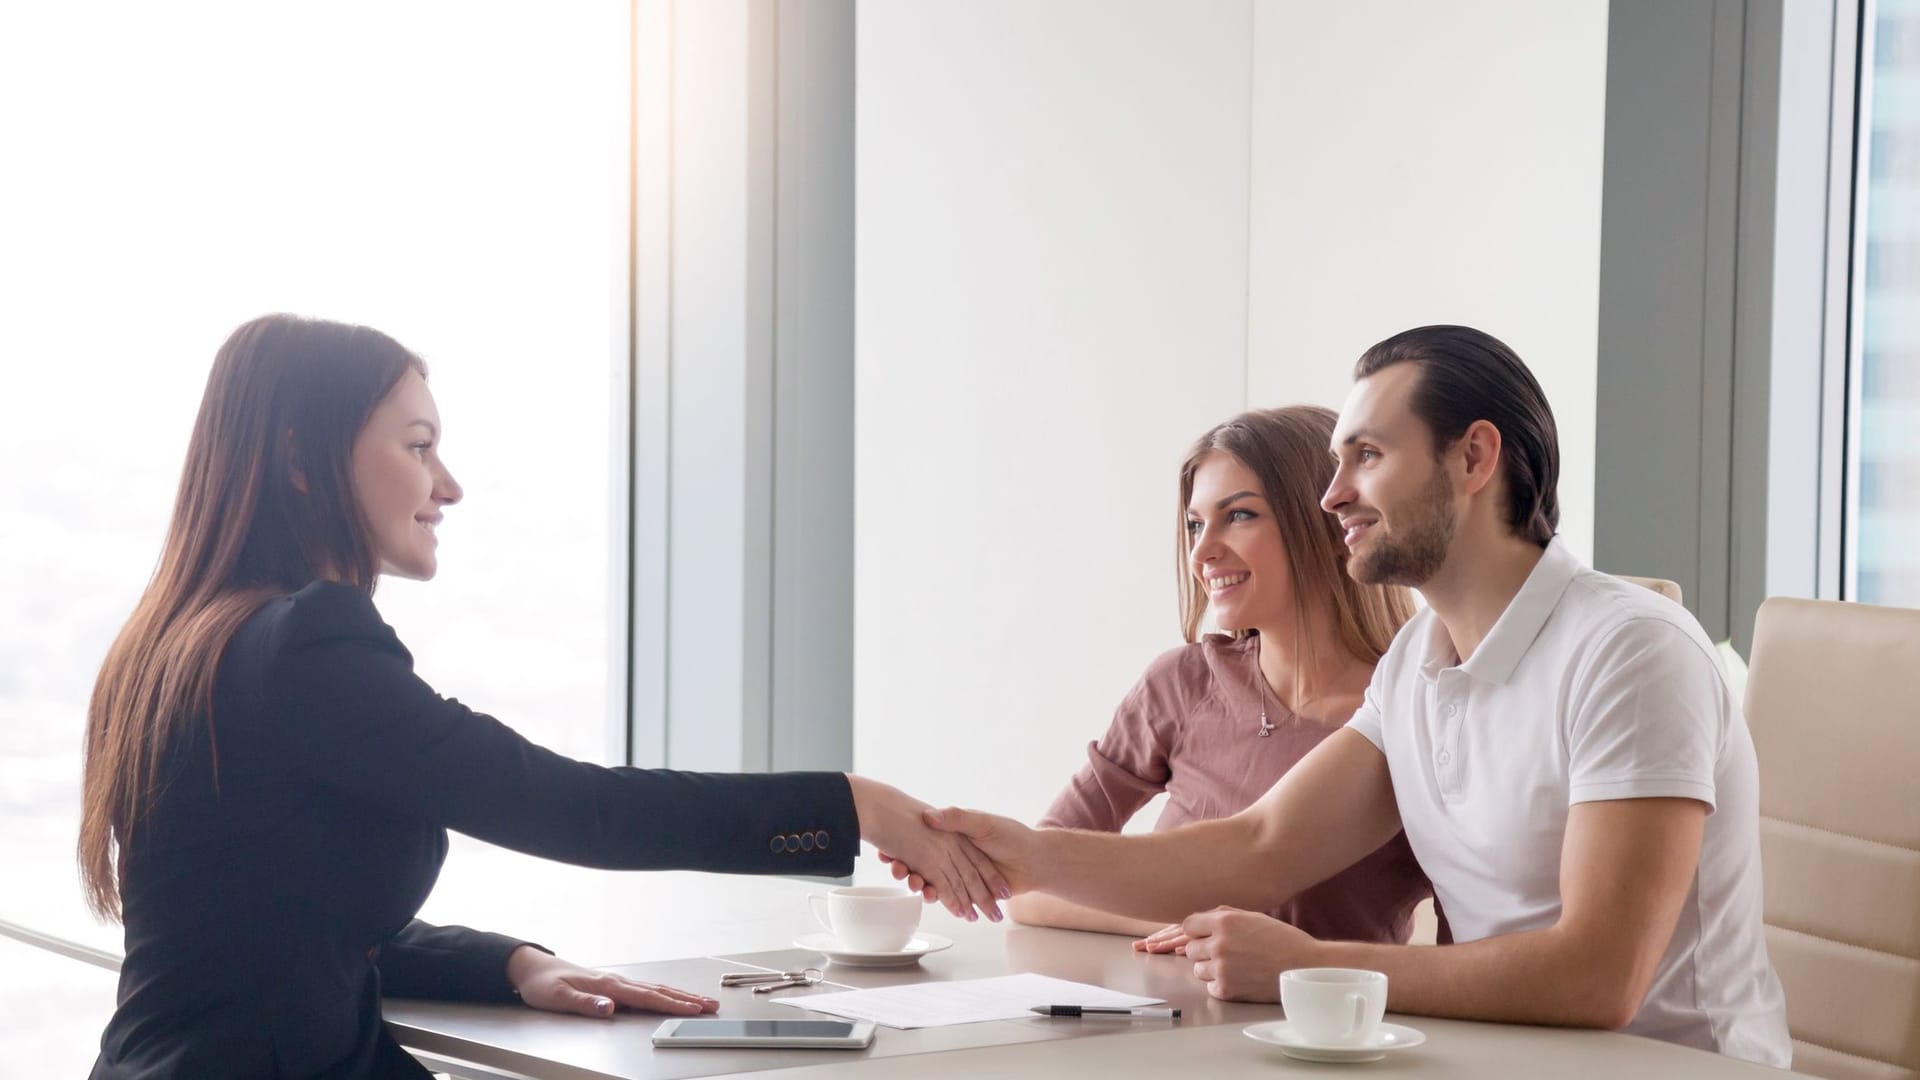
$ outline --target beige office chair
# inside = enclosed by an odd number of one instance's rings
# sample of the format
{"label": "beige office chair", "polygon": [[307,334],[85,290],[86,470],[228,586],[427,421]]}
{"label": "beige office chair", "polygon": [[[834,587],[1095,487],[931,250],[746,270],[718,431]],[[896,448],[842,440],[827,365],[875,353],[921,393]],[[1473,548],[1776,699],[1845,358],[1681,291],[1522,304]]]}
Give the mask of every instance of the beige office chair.
{"label": "beige office chair", "polygon": [[1758,755],[1766,933],[1769,954],[1785,988],[1796,1069],[1836,1080],[1920,1078],[1920,610],[1777,598],[1761,606],[1755,628],[1745,710]]}
{"label": "beige office chair", "polygon": [[1672,580],[1622,575],[1615,575],[1621,580],[1647,588],[1677,603],[1683,603],[1681,587]]}

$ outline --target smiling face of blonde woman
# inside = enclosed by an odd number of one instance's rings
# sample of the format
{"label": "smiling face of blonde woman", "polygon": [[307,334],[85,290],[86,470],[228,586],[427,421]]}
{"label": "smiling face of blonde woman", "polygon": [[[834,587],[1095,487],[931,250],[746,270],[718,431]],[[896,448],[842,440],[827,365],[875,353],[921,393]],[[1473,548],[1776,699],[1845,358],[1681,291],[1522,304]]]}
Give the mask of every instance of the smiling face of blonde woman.
{"label": "smiling face of blonde woman", "polygon": [[1189,568],[1207,598],[1214,620],[1224,630],[1234,632],[1271,626],[1292,618],[1294,585],[1279,525],[1254,472],[1231,454],[1218,451],[1207,454],[1195,469],[1186,518]]}

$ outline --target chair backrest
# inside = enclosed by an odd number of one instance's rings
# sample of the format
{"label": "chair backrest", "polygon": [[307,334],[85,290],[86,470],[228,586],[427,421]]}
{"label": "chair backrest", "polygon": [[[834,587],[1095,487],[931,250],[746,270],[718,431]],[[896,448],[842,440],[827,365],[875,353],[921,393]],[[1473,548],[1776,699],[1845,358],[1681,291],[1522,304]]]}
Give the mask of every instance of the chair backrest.
{"label": "chair backrest", "polygon": [[1678,583],[1667,579],[1663,579],[1622,575],[1616,575],[1620,579],[1649,589],[1677,603],[1682,603],[1682,590]]}
{"label": "chair backrest", "polygon": [[1777,598],[1763,603],[1755,627],[1745,710],[1758,756],[1766,932],[1769,954],[1785,988],[1796,1070],[1840,1080],[1920,1077],[1920,610]]}

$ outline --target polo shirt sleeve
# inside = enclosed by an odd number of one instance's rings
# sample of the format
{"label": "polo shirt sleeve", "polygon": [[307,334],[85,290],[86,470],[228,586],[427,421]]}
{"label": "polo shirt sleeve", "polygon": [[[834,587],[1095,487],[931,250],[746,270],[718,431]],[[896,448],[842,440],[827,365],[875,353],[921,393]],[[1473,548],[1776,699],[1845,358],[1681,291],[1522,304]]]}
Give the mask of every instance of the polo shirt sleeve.
{"label": "polo shirt sleeve", "polygon": [[1569,803],[1660,797],[1685,797],[1715,806],[1715,768],[1730,714],[1730,697],[1714,659],[1684,630],[1661,619],[1633,618],[1600,640],[1575,685],[1568,713]]}
{"label": "polo shirt sleeve", "polygon": [[1382,711],[1380,707],[1380,689],[1385,665],[1384,660],[1375,670],[1363,697],[1363,702],[1345,726],[1367,738],[1381,753],[1386,754],[1382,724]]}

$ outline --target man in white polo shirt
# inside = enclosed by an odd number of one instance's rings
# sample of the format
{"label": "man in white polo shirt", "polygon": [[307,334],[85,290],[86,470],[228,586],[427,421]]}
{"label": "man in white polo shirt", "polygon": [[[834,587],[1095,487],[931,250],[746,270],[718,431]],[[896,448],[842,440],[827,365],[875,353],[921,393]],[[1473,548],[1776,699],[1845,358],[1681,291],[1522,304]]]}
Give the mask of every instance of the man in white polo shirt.
{"label": "man in white polo shirt", "polygon": [[[1378,666],[1361,708],[1254,806],[1228,819],[1138,836],[1027,828],[1008,819],[948,809],[933,820],[970,836],[1015,884],[1131,916],[1167,919],[1223,902],[1148,940],[1147,949],[1182,949],[1215,996],[1274,1001],[1276,973],[1293,967],[1338,966],[1386,971],[1394,1011],[1493,1020],[1614,1028],[1782,1067],[1791,1059],[1782,992],[1763,945],[1755,751],[1702,628],[1685,609],[1649,591],[1586,568],[1557,540],[1557,438],[1551,413],[1534,377],[1504,343],[1467,327],[1437,326],[1405,331],[1365,353],[1333,439],[1339,469],[1322,505],[1344,526],[1352,577],[1415,586],[1429,605],[1404,628]],[[1440,949],[1315,940],[1289,925],[1241,908],[1266,909],[1355,862],[1404,827],[1450,924],[1454,945]]]}

